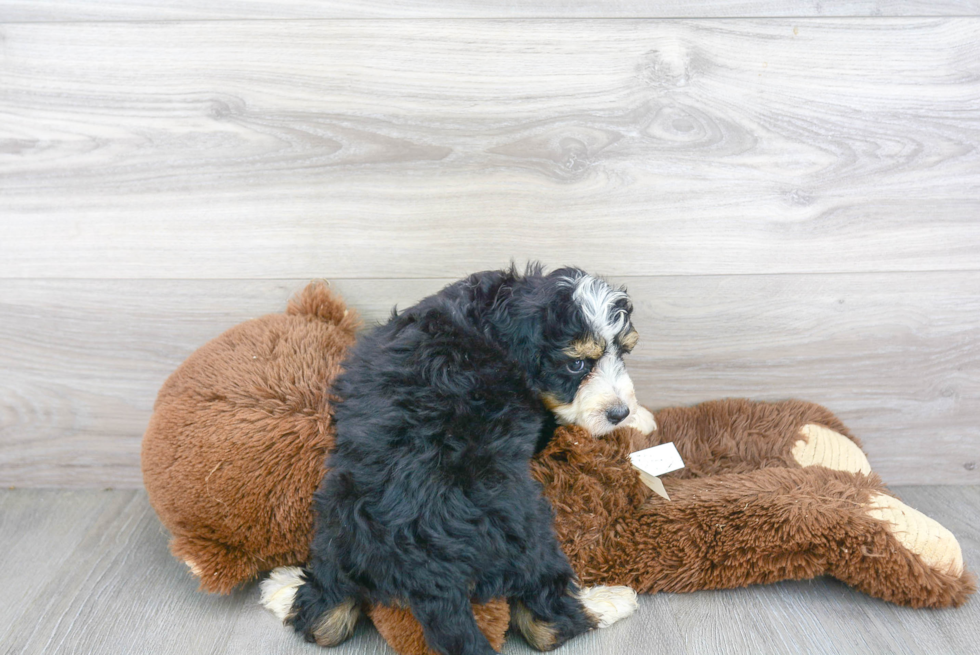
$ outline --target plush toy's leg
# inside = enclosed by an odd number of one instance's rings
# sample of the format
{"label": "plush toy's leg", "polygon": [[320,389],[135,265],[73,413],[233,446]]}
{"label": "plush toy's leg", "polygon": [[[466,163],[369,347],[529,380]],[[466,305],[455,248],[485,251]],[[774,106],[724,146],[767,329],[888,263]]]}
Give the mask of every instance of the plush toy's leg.
{"label": "plush toy's leg", "polygon": [[496,652],[478,626],[471,609],[471,602],[464,592],[454,594],[450,593],[442,593],[437,596],[417,596],[409,599],[409,605],[413,615],[422,627],[426,642],[438,653],[466,655],[496,655]]}
{"label": "plush toy's leg", "polygon": [[869,594],[894,602],[919,607],[941,607],[961,604],[975,589],[975,579],[964,570],[957,540],[937,523],[885,494],[877,477],[811,467],[802,469],[768,468],[746,474],[722,475],[701,479],[664,479],[671,502],[653,496],[638,513],[637,520],[614,541],[573,563],[587,581],[627,584],[641,592],[678,591],[735,587],[829,574]]}
{"label": "plush toy's leg", "polygon": [[[401,607],[376,605],[368,608],[369,617],[389,645],[400,655],[438,655],[427,646],[422,628],[407,607]],[[503,599],[495,599],[484,604],[472,604],[472,610],[478,626],[495,651],[499,652],[503,645],[510,615],[509,604]]]}
{"label": "plush toy's leg", "polygon": [[859,550],[845,550],[833,561],[829,573],[869,594],[894,602],[919,607],[960,606],[976,589],[976,580],[965,568],[960,546],[953,534],[939,523],[884,492],[873,492],[861,507],[861,522],[871,519],[872,525],[863,527],[865,541],[856,540]]}
{"label": "plush toy's leg", "polygon": [[729,399],[704,403],[691,407],[669,408],[657,413],[658,430],[648,438],[648,446],[674,441],[687,467],[672,477],[699,477],[722,474],[747,472],[767,467],[821,466],[844,471],[870,473],[870,467],[858,441],[832,412],[821,406],[803,401],[755,402],[743,399]]}
{"label": "plush toy's leg", "polygon": [[883,522],[887,529],[905,548],[914,553],[929,567],[939,572],[958,577],[964,572],[964,565],[961,548],[951,532],[935,520],[908,506],[895,497],[881,493],[872,495],[868,504],[868,515]]}

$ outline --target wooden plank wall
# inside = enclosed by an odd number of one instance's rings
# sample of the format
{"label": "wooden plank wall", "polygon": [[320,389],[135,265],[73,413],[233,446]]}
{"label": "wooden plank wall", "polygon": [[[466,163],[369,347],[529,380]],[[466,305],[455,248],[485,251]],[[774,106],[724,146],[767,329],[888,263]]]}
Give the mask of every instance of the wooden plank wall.
{"label": "wooden plank wall", "polygon": [[467,273],[529,259],[581,265],[630,287],[642,340],[629,363],[642,401],[657,407],[727,396],[810,398],[835,410],[864,438],[874,467],[893,484],[979,484],[980,444],[980,2],[553,2],[216,2],[0,0],[0,484],[21,486],[140,486],[139,442],[160,383],[191,351],[232,324],[283,308],[287,297],[311,278],[328,278],[372,322]]}

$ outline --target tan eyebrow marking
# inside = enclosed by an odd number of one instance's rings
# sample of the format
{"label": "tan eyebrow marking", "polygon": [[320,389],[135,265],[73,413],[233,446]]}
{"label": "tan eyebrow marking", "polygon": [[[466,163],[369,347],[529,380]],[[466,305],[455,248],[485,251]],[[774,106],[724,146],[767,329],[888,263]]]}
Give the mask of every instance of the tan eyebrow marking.
{"label": "tan eyebrow marking", "polygon": [[600,359],[606,350],[606,343],[604,339],[587,338],[575,341],[568,347],[562,351],[567,355],[577,359]]}
{"label": "tan eyebrow marking", "polygon": [[633,329],[622,338],[621,343],[623,348],[629,351],[633,349],[636,345],[638,341],[639,336],[637,331]]}

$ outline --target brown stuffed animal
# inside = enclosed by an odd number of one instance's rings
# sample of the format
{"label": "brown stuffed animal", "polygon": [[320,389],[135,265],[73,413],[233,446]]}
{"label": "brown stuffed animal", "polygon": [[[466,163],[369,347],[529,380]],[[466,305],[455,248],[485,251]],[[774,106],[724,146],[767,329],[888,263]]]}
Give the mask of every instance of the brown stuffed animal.
{"label": "brown stuffed animal", "polygon": [[[658,430],[648,435],[626,428],[596,439],[580,428],[563,427],[531,466],[555,510],[557,536],[583,584],[628,585],[641,593],[735,587],[829,574],[875,597],[915,607],[959,606],[976,587],[954,536],[939,524],[897,500],[871,470],[859,443],[835,416],[820,406],[798,401],[773,403],[727,400],[657,412]],[[204,590],[223,593],[271,568],[305,561],[312,525],[311,503],[333,435],[326,389],[354,338],[358,319],[324,284],[313,283],[294,299],[284,315],[269,315],[232,328],[194,353],[164,384],[143,442],[143,473],[150,501],[173,536],[170,550],[189,565]],[[630,452],[673,441],[687,467],[662,477],[670,502],[650,492],[629,463]],[[375,607],[368,614],[395,650],[406,655],[427,653],[421,629],[406,609]],[[506,600],[473,607],[482,630],[495,648],[501,647],[510,618]]]}
{"label": "brown stuffed animal", "polygon": [[322,284],[312,284],[289,303],[286,313],[269,315],[233,327],[192,354],[166,381],[159,393],[142,445],[142,470],[150,502],[171,534],[170,551],[188,564],[205,591],[225,593],[264,570],[305,560],[312,526],[311,499],[323,475],[323,462],[333,437],[326,383],[340,372],[340,364],[354,339],[359,318]]}

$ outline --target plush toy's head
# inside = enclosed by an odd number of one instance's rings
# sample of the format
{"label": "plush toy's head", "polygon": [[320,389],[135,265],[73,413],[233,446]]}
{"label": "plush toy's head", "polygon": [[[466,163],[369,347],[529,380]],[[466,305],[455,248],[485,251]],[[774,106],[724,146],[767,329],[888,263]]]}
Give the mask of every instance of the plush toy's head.
{"label": "plush toy's head", "polygon": [[[143,476],[150,502],[171,534],[170,551],[189,566],[204,591],[223,594],[275,567],[305,563],[312,532],[312,497],[323,476],[326,455],[334,440],[327,385],[340,371],[340,365],[355,336],[359,318],[324,283],[312,283],[290,302],[286,313],[269,315],[237,325],[198,349],[169,377],[160,391],[142,445]],[[367,611],[383,635],[400,653],[429,653],[419,625],[405,608],[378,606]],[[507,600],[497,599],[473,608],[487,639],[499,651],[510,620]]]}
{"label": "plush toy's head", "polygon": [[286,313],[263,316],[234,327],[197,350],[169,377],[159,394],[142,446],[142,470],[150,501],[171,534],[171,552],[190,566],[205,591],[223,593],[275,566],[305,562],[312,525],[311,498],[322,477],[324,458],[333,438],[326,383],[337,375],[345,353],[354,340],[359,318],[324,283],[313,283],[291,301]]}

